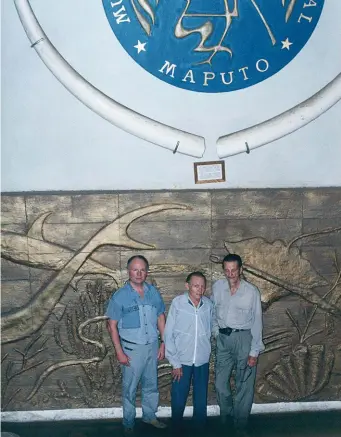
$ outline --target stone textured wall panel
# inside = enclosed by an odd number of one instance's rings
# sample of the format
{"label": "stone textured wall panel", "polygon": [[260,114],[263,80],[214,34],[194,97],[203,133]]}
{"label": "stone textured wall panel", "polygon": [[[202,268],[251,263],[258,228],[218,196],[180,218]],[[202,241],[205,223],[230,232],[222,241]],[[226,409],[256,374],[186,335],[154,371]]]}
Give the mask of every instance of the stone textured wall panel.
{"label": "stone textured wall panel", "polygon": [[[98,193],[4,194],[2,199],[2,410],[21,410],[96,407],[108,407],[121,404],[120,371],[106,327],[105,308],[110,295],[127,280],[126,263],[129,257],[138,253],[148,257],[150,264],[149,280],[159,287],[168,309],[173,298],[184,291],[185,278],[191,271],[200,270],[208,276],[207,296],[211,291],[212,283],[222,276],[221,260],[229,252],[237,252],[243,256],[245,277],[260,288],[264,313],[264,341],[267,348],[259,360],[255,402],[339,400],[341,392],[341,188],[320,189],[285,189],[194,191],[155,191]],[[170,365],[165,361],[159,364],[159,383],[162,405],[170,403]],[[209,403],[216,404],[214,386],[214,345],[213,341],[209,395]]]}

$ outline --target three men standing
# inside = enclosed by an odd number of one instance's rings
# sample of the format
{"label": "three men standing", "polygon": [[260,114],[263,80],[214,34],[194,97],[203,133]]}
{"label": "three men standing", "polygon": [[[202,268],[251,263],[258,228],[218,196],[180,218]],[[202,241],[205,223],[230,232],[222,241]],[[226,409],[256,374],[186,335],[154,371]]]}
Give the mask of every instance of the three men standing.
{"label": "three men standing", "polygon": [[[264,350],[262,339],[262,313],[260,293],[255,286],[241,278],[242,270],[242,261],[239,255],[229,254],[224,258],[222,263],[226,279],[218,280],[213,286],[211,299],[215,307],[215,315],[213,325],[213,335],[217,338],[216,353],[215,384],[222,423],[234,424],[237,434],[244,435],[253,402],[257,360],[260,352]],[[236,393],[233,401],[230,383],[230,379],[233,368],[235,371],[235,377]]]}
{"label": "three men standing", "polygon": [[[159,397],[157,385],[157,361],[166,357],[172,366],[172,419],[175,427],[180,427],[191,383],[193,379],[193,418],[196,426],[201,427],[206,423],[209,370],[209,362],[211,350],[211,332],[217,340],[216,353],[215,384],[222,423],[234,425],[238,435],[244,435],[253,401],[258,354],[265,349],[262,340],[262,310],[259,290],[255,286],[241,278],[242,270],[242,261],[239,255],[229,254],[223,260],[223,267],[226,279],[218,280],[213,286],[211,300],[203,296],[206,289],[206,277],[200,272],[192,272],[186,279],[187,293],[177,296],[172,302],[165,327],[165,307],[161,295],[155,287],[145,282],[149,269],[148,261],[141,255],[134,256],[129,259],[127,265],[130,280],[112,296],[106,314],[109,319],[109,329],[116,352],[118,362],[122,365],[123,379],[122,397],[123,401],[123,424],[126,434],[133,431],[136,412],[135,405],[137,385],[141,381],[143,421],[157,428],[167,427],[156,418]],[[233,400],[230,384],[230,377],[235,368],[235,395]],[[158,339],[159,333],[161,338],[160,346]]]}

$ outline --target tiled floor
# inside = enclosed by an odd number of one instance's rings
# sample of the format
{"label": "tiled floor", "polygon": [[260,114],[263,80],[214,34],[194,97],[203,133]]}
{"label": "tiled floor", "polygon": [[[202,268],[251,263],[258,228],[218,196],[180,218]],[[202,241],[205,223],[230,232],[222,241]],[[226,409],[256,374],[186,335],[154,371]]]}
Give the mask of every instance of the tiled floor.
{"label": "tiled floor", "polygon": [[[272,415],[255,415],[251,417],[249,434],[253,437],[341,437],[341,411],[337,412],[319,413],[303,413]],[[122,434],[122,429],[120,423],[115,421],[100,421],[65,422],[18,424],[2,423],[2,431],[7,431],[15,433],[22,437],[120,437]],[[173,437],[171,430],[156,430],[138,421],[136,427],[136,436],[147,437]],[[205,437],[232,437],[233,433],[228,429],[220,429],[218,418],[210,418],[206,432],[204,433]],[[186,421],[184,436],[193,436],[198,434],[191,429],[190,421]]]}

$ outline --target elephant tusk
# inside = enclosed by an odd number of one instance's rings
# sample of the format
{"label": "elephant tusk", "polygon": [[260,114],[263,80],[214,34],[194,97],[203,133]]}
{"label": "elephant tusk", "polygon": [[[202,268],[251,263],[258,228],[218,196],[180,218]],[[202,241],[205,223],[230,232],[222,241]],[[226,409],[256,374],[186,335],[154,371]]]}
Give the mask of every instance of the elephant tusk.
{"label": "elephant tusk", "polygon": [[112,99],[91,84],[75,70],[61,55],[51,43],[41,27],[31,7],[29,0],[14,0],[17,11],[24,29],[33,47],[46,66],[65,87],[69,91],[84,104],[93,111],[117,127],[142,139],[172,151],[198,158],[202,157],[205,151],[205,142],[204,138],[172,127],[153,120],[130,109]]}
{"label": "elephant tusk", "polygon": [[317,118],[324,113],[334,105],[341,99],[341,73],[328,84],[318,92],[303,102],[277,116],[266,121],[245,129],[220,137],[217,142],[217,151],[219,158],[223,158],[245,152],[250,154],[250,150],[260,147],[283,137],[301,128]]}

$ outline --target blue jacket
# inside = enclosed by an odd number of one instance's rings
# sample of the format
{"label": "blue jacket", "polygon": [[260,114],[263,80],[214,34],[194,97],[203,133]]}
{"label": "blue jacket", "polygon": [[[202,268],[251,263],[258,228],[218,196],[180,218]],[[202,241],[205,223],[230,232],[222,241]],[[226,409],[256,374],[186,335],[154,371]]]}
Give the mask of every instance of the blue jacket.
{"label": "blue jacket", "polygon": [[165,311],[164,303],[160,294],[156,288],[150,284],[144,283],[144,298],[142,299],[140,295],[133,288],[128,281],[125,285],[114,293],[110,299],[106,314],[109,319],[118,321],[118,330],[121,338],[128,341],[139,344],[148,344],[157,341],[158,337],[157,321],[159,316]]}
{"label": "blue jacket", "polygon": [[165,354],[167,359],[174,368],[179,368],[183,365],[196,366],[201,366],[209,361],[211,350],[211,332],[212,326],[213,304],[209,299],[203,296],[198,308],[195,307],[189,298],[188,292],[184,294],[176,297],[172,302],[167,318],[164,335],[165,347]]}

